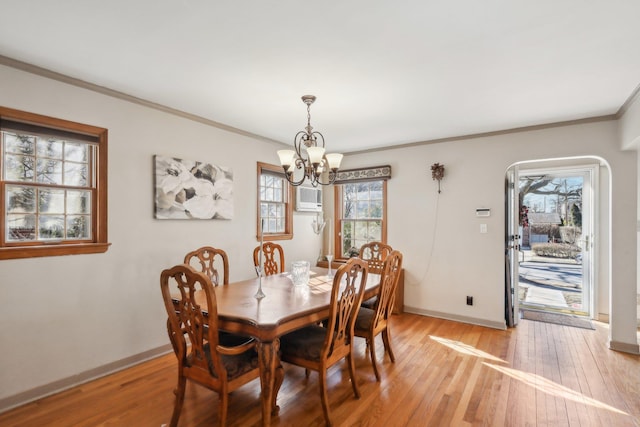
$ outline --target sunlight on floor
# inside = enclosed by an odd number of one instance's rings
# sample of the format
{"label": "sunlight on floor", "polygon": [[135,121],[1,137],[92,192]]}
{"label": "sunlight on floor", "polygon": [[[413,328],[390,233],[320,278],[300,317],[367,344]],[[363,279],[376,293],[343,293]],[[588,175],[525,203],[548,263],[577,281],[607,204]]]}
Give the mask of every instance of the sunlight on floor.
{"label": "sunlight on floor", "polygon": [[430,336],[431,339],[454,350],[463,354],[474,356],[499,362],[503,363],[507,363],[507,362],[490,354],[477,349],[469,345],[464,343],[443,338],[434,336]]}
{"label": "sunlight on floor", "polygon": [[[629,414],[623,411],[577,392],[538,375],[521,371],[503,366],[496,365],[491,363],[483,362],[483,365],[496,370],[506,375],[538,390],[553,396],[570,400],[583,404],[592,406],[599,409],[603,409],[620,414],[629,416]],[[507,362],[486,352],[479,350],[472,346],[461,342],[430,335],[431,339],[462,354],[478,357],[502,363],[507,363]]]}
{"label": "sunlight on floor", "polygon": [[487,363],[482,363],[486,366],[494,369],[541,391],[550,395],[574,401],[583,404],[590,405],[599,409],[604,409],[624,415],[630,415],[625,412],[594,399],[588,397],[580,393],[535,374],[524,372],[514,369]]}

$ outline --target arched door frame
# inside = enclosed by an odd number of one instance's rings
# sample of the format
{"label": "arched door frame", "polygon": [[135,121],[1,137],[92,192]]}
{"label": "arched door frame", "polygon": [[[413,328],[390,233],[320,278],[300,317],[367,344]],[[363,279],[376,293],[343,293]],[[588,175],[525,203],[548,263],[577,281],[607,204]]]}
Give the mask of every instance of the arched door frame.
{"label": "arched door frame", "polygon": [[[599,280],[600,275],[598,269],[602,261],[606,261],[608,292],[609,301],[611,301],[612,265],[612,226],[611,222],[612,214],[612,176],[610,164],[607,160],[599,156],[587,155],[581,156],[525,160],[512,163],[505,172],[505,177],[509,180],[509,175],[513,169],[570,168],[598,165],[606,170],[608,185],[605,202],[602,197],[603,191],[601,183],[604,179],[603,174],[598,173],[594,178],[594,207],[593,228],[595,237],[593,243],[594,263],[594,269],[592,289],[593,293],[593,318],[599,321],[599,297],[603,280]],[[517,215],[518,213],[509,208],[509,201],[510,195],[507,188],[505,194],[505,205],[507,209],[505,217],[505,242],[509,244],[509,215]],[[513,269],[507,266],[505,280],[517,281],[519,277],[513,277]],[[606,242],[606,253],[602,252],[602,242]],[[509,297],[517,299],[518,295],[514,293]],[[606,203],[606,211],[603,211],[603,203]],[[609,311],[614,309],[609,303]],[[606,212],[606,218],[601,214]]]}

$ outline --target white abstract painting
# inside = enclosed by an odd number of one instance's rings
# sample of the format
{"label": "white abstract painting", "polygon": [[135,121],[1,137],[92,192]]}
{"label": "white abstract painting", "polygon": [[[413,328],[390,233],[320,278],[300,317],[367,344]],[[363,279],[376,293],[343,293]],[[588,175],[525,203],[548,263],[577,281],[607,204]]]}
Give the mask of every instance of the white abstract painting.
{"label": "white abstract painting", "polygon": [[207,162],[186,160],[155,155],[155,218],[160,219],[233,219],[233,173],[229,168],[218,166]]}

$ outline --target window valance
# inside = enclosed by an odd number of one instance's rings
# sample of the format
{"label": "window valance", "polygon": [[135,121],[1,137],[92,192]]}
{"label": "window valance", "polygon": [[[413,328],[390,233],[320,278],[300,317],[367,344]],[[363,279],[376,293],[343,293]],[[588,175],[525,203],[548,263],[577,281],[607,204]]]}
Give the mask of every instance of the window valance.
{"label": "window valance", "polygon": [[335,184],[341,184],[377,180],[387,180],[391,178],[391,165],[380,166],[343,170],[339,170],[336,179]]}

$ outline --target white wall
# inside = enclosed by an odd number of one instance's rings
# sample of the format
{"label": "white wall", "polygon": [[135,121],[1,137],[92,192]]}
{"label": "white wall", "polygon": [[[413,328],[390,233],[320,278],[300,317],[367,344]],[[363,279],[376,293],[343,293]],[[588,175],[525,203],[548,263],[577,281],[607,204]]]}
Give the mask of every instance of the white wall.
{"label": "white wall", "polygon": [[[497,327],[504,325],[504,270],[505,170],[516,162],[562,157],[599,156],[611,166],[611,177],[603,173],[599,213],[603,221],[608,219],[609,195],[612,199],[611,244],[612,260],[608,258],[609,241],[601,242],[607,250],[600,254],[598,310],[610,315],[612,344],[622,343],[637,351],[635,298],[636,292],[636,234],[628,232],[636,228],[636,152],[620,150],[616,121],[601,121],[473,138],[351,155],[345,158],[343,168],[391,164],[393,177],[388,183],[388,242],[404,253],[405,281],[405,307],[410,311],[469,321]],[[442,193],[438,196],[437,183],[431,179],[430,165],[437,162],[445,166],[445,176],[441,183]],[[491,217],[482,219],[475,217],[475,208],[491,208]],[[474,295],[474,306],[466,306],[466,295]],[[488,234],[480,234],[480,223],[488,224]],[[610,234],[605,228],[600,234]],[[613,188],[609,192],[609,178]]]}
{"label": "white wall", "polygon": [[[0,261],[0,343],[0,401],[164,346],[168,343],[158,281],[161,270],[181,261],[185,252],[206,243],[224,248],[230,256],[232,281],[253,276],[251,253],[255,245],[256,161],[276,163],[275,145],[0,65],[0,102],[3,106],[109,128],[109,239],[113,244],[107,253],[101,254]],[[566,156],[593,155],[602,157],[611,165],[613,193],[612,229],[611,294],[611,341],[637,346],[635,323],[636,265],[636,228],[636,152],[620,152],[615,121],[610,121],[491,136],[347,156],[343,168],[391,163],[394,177],[389,181],[389,243],[405,253],[405,305],[419,311],[438,313],[494,326],[504,325],[504,173],[508,166],[518,161]],[[208,160],[234,169],[235,217],[230,221],[162,221],[153,219],[153,154]],[[313,234],[309,225],[315,214],[295,214],[294,240],[282,242],[286,252],[300,259],[315,260],[320,250],[319,237]],[[437,161],[447,167],[440,197],[429,167]],[[476,207],[491,207],[492,216],[479,221],[474,215]],[[465,295],[474,295],[474,306],[465,306]],[[479,234],[480,221],[488,225],[488,234]]]}
{"label": "white wall", "polygon": [[[57,381],[164,346],[168,343],[165,327],[166,316],[159,289],[160,270],[181,262],[185,253],[202,245],[211,245],[224,249],[229,254],[231,281],[255,277],[251,253],[256,245],[256,161],[278,163],[275,144],[266,143],[152,109],[0,65],[0,103],[7,107],[108,128],[109,132],[109,241],[113,244],[105,254],[83,255],[0,261],[0,344],[0,399]],[[232,168],[234,175],[234,195],[235,215],[232,220],[154,220],[153,158],[154,154],[190,159],[201,159]],[[320,249],[320,238],[311,232],[312,214],[294,214],[294,240],[281,242],[289,263],[294,252],[296,259],[316,260]]]}
{"label": "white wall", "polygon": [[[621,146],[626,149],[633,149],[637,151],[640,149],[640,91],[639,89],[626,105],[626,109],[620,120],[619,132],[620,134]],[[637,220],[638,246],[638,264],[640,267],[640,196],[639,194],[638,214]],[[640,296],[640,268],[638,268],[637,287],[637,292]],[[640,175],[638,175],[638,187],[640,192]],[[638,313],[638,324],[640,327],[640,313]],[[638,168],[640,169],[640,156]]]}

